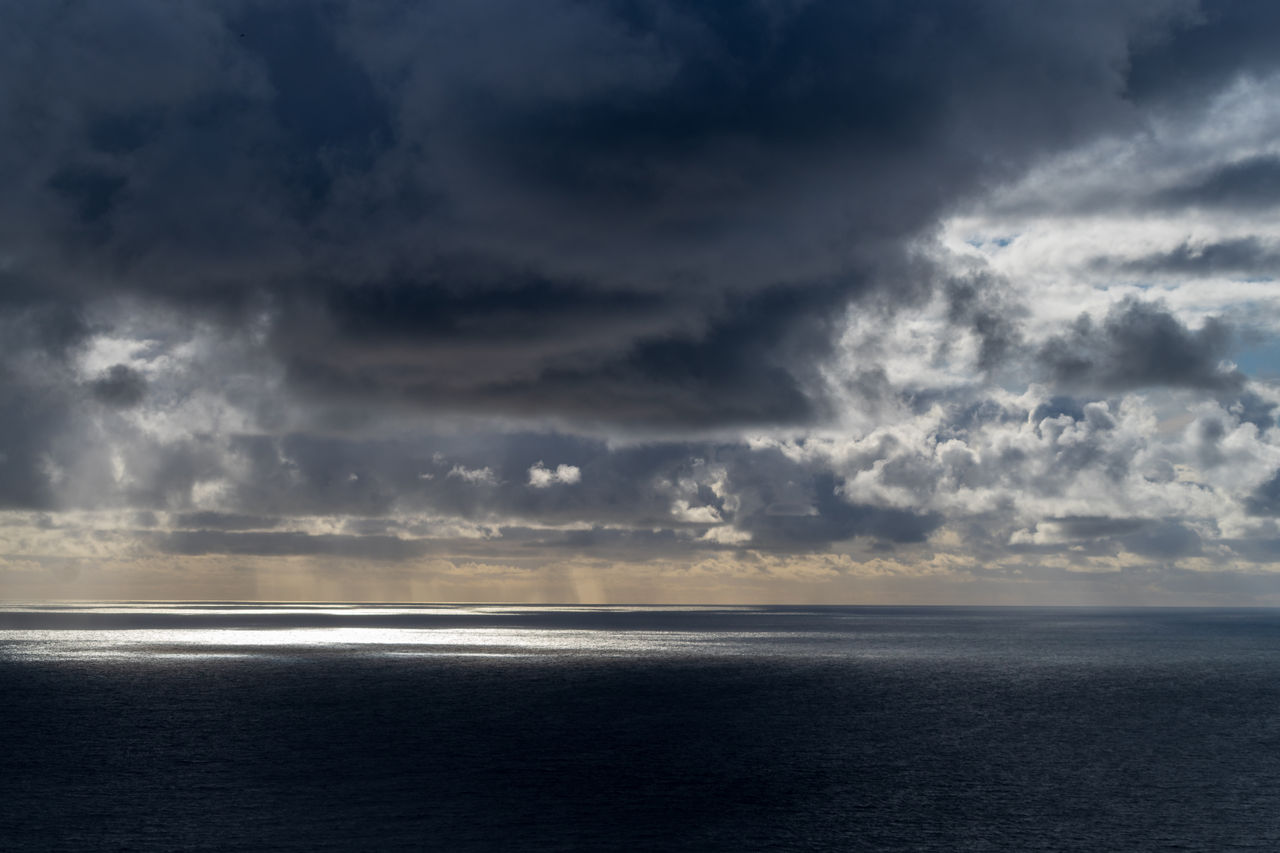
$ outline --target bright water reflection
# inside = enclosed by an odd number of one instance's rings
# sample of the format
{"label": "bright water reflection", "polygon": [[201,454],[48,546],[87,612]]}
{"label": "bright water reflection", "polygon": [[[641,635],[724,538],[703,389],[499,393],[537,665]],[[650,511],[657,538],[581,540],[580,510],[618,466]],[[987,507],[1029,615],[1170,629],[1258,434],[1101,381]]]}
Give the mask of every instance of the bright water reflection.
{"label": "bright water reflection", "polygon": [[[686,615],[725,612],[726,608],[537,608],[502,606],[438,606],[286,605],[116,604],[18,605],[0,609],[0,656],[26,661],[92,659],[102,661],[189,658],[215,659],[316,654],[327,651],[394,656],[525,657],[571,654],[618,655],[741,654],[756,641],[777,639],[774,633],[705,631],[555,626],[533,628],[484,624],[457,625],[457,616],[490,621],[511,615],[559,618],[567,615],[663,612]],[[752,608],[733,608],[748,613]]]}
{"label": "bright water reflection", "polygon": [[1125,666],[1158,662],[1266,661],[1273,647],[1259,640],[1280,635],[1280,619],[1274,611],[1155,611],[1040,609],[813,607],[651,607],[173,603],[140,603],[11,605],[0,609],[0,661],[129,661],[263,657],[294,659],[331,655],[396,657],[501,657],[527,661],[554,661],[569,657],[658,658],[774,658],[876,662],[925,660],[954,667],[997,667],[1007,671],[1090,665]]}
{"label": "bright water reflection", "polygon": [[730,651],[734,642],[747,642],[753,637],[737,634],[713,642],[696,633],[631,631],[617,632],[483,628],[450,629],[336,628],[289,629],[164,629],[122,630],[0,631],[0,654],[26,660],[146,658],[250,656],[256,652],[270,654],[315,652],[329,649],[376,654],[413,655],[474,655],[505,656],[565,653],[580,653],[633,655],[690,651]]}

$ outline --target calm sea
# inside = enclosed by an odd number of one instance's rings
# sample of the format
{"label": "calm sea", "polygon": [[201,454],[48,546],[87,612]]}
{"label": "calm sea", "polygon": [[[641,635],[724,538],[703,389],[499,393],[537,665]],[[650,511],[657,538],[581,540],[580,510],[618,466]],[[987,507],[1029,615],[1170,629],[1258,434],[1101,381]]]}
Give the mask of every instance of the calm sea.
{"label": "calm sea", "polygon": [[134,604],[0,607],[0,851],[667,851],[1280,851],[1280,612],[1265,610],[1130,610],[911,608],[689,608]]}

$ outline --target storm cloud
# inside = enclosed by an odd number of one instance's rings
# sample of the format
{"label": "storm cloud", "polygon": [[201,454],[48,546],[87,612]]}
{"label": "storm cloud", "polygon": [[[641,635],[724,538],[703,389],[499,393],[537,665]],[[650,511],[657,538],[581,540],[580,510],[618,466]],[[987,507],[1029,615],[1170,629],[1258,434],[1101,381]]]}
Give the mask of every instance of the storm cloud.
{"label": "storm cloud", "polygon": [[1155,574],[1263,571],[1276,538],[1273,473],[1280,464],[1276,214],[1280,13],[1245,0],[1083,3],[703,2],[292,2],[127,0],[113,4],[3,4],[0,19],[0,443],[0,583],[59,597],[53,564],[81,577],[144,577],[180,598],[183,572],[240,580],[324,565],[325,578],[446,577],[448,594],[530,595],[537,582],[608,598],[592,578],[649,578],[627,594],[728,595],[733,584],[853,600],[868,577],[1004,578],[1015,584],[1142,564]]}
{"label": "storm cloud", "polygon": [[1239,389],[1244,379],[1239,373],[1220,364],[1229,351],[1230,331],[1225,324],[1211,317],[1199,330],[1190,330],[1160,305],[1132,300],[1113,308],[1100,325],[1089,315],[1081,315],[1067,334],[1055,336],[1043,345],[1037,356],[1054,381],[1066,387],[1079,386],[1110,390],[1158,386],[1176,386],[1221,390]]}
{"label": "storm cloud", "polygon": [[[1121,72],[1133,47],[1180,24],[1183,4],[1021,10],[1002,3],[952,4],[566,4],[532,14],[517,3],[434,5],[192,4],[176,14],[161,4],[135,2],[110,13],[79,6],[13,11],[9,32],[30,46],[9,52],[3,107],[20,128],[5,159],[13,188],[0,217],[34,242],[17,263],[21,274],[62,298],[88,301],[127,291],[245,323],[247,312],[264,311],[272,349],[300,394],[403,401],[468,410],[674,424],[807,423],[825,411],[809,365],[825,356],[833,333],[826,320],[869,292],[908,302],[928,291],[933,270],[912,257],[911,243],[949,206],[1049,152],[1132,121]],[[1002,333],[991,333],[988,360],[998,357]]]}

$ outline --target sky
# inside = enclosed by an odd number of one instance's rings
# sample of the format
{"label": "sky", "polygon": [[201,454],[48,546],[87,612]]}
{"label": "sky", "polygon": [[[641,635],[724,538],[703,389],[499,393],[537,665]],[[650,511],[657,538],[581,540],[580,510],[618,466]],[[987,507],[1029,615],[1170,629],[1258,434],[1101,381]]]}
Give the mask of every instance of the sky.
{"label": "sky", "polygon": [[919,0],[661,0],[409,2],[137,0],[0,3],[0,555],[0,599],[215,599],[559,602],[1280,605],[1280,6],[1265,0]]}

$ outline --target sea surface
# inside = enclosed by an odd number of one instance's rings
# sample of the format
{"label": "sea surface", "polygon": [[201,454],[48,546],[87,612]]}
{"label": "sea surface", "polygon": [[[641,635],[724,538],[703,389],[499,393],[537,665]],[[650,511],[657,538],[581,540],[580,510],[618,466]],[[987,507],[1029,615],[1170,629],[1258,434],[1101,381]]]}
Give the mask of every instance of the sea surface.
{"label": "sea surface", "polygon": [[1091,851],[1280,851],[1280,611],[804,607],[714,608],[172,604],[0,606],[0,851]]}

